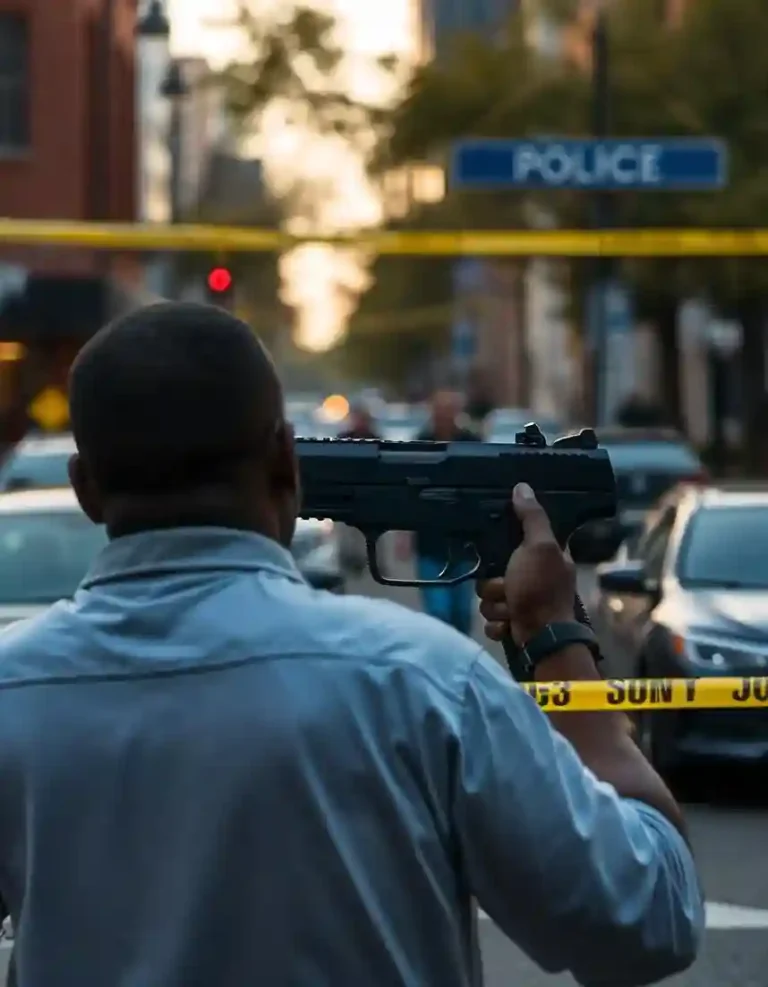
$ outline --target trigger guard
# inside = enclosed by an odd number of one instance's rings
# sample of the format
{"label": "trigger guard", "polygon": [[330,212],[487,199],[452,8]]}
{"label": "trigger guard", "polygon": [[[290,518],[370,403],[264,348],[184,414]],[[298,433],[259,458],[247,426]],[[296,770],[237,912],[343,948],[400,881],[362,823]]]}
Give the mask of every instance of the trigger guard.
{"label": "trigger guard", "polygon": [[366,554],[369,569],[374,580],[380,583],[380,571],[378,565],[376,549],[379,535],[373,537],[369,535],[365,534]]}

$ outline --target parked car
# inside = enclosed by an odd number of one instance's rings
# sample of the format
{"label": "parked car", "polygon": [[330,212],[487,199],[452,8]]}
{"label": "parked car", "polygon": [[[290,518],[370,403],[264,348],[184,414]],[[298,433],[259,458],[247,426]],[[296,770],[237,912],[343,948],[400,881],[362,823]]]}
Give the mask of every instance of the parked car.
{"label": "parked car", "polygon": [[[71,511],[79,512],[74,496],[68,486],[67,462],[75,449],[74,440],[69,436],[51,438],[39,437],[26,439],[18,445],[0,469],[0,502],[7,505],[17,502],[6,500],[12,491],[31,491],[49,488],[67,488]],[[299,519],[291,549],[299,569],[310,584],[318,588],[340,593],[345,592],[346,576],[340,560],[338,531],[332,521]],[[86,526],[91,524],[83,519]]]}
{"label": "parked car", "polygon": [[30,490],[0,495],[0,627],[35,615],[60,599],[72,596],[98,553],[106,542],[104,529],[92,524],[81,511],[71,488]]}
{"label": "parked car", "polygon": [[[665,678],[768,675],[768,490],[686,486],[668,495],[650,515],[633,552],[598,569],[598,617],[614,646],[628,658],[627,674],[638,677]],[[638,740],[659,770],[669,774],[699,760],[768,761],[768,709],[696,710],[644,712],[638,716]]]}
{"label": "parked car", "polygon": [[581,561],[596,563],[613,556],[623,542],[636,538],[643,525],[646,513],[665,493],[682,483],[706,483],[708,478],[704,465],[696,452],[684,437],[673,431],[664,430],[618,429],[601,430],[598,434],[599,445],[608,452],[616,479],[618,507],[615,519],[591,522],[578,531],[571,540],[571,550]]}
{"label": "parked car", "polygon": [[0,492],[15,490],[67,486],[69,482],[67,467],[70,458],[77,449],[71,435],[46,436],[30,435],[17,444],[0,465]]}
{"label": "parked car", "polygon": [[394,404],[388,404],[382,410],[376,424],[385,440],[396,441],[406,441],[414,439],[428,421],[428,411],[423,405]]}
{"label": "parked car", "polygon": [[340,423],[330,422],[325,422],[313,417],[299,420],[294,425],[296,435],[301,438],[332,439],[337,437],[341,429]]}

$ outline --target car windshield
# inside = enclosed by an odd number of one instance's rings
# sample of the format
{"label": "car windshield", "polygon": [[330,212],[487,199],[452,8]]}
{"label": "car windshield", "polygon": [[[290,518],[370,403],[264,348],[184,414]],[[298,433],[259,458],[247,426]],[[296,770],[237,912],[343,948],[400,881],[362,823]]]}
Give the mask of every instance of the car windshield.
{"label": "car windshield", "polygon": [[27,454],[21,453],[12,457],[0,471],[0,490],[49,488],[69,486],[68,463],[71,453],[67,452],[57,452],[49,454]]}
{"label": "car windshield", "polygon": [[106,543],[106,534],[104,529],[91,523],[84,515],[74,511],[50,511],[52,512],[0,513],[0,605],[17,604],[47,604],[73,595],[96,555]]}
{"label": "car windshield", "polygon": [[693,517],[684,538],[678,565],[678,575],[683,585],[722,588],[768,588],[768,503],[760,505],[702,508]]}
{"label": "car windshield", "polygon": [[424,423],[424,418],[420,418],[415,415],[402,415],[400,416],[386,416],[381,419],[381,424],[384,429],[409,429],[418,430]]}
{"label": "car windshield", "polygon": [[304,438],[314,438],[318,439],[327,438],[337,438],[341,426],[337,423],[331,423],[314,420],[305,420],[295,425],[295,430],[297,437]]}
{"label": "car windshield", "polygon": [[622,442],[613,444],[609,441],[600,445],[607,451],[614,470],[639,470],[669,472],[681,475],[696,474],[701,468],[701,464],[693,451],[683,443],[662,441]]}

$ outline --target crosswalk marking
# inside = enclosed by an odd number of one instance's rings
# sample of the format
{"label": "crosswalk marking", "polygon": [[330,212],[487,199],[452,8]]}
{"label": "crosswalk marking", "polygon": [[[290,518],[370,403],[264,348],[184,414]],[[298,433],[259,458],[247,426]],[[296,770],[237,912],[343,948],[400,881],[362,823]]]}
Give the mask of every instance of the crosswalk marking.
{"label": "crosswalk marking", "polygon": [[719,903],[707,903],[706,910],[707,928],[714,930],[729,930],[768,929],[768,909],[761,909],[736,905]]}
{"label": "crosswalk marking", "polygon": [[[768,929],[768,909],[762,909],[717,902],[706,902],[706,926],[708,930],[717,931],[762,930]],[[483,910],[478,910],[478,916],[481,921],[493,921]]]}

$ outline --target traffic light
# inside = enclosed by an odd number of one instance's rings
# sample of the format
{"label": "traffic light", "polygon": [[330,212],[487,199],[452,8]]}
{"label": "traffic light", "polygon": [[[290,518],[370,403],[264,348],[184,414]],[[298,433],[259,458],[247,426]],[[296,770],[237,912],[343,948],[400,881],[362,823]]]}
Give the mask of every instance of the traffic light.
{"label": "traffic light", "polygon": [[206,281],[206,295],[209,303],[225,309],[231,309],[234,295],[234,279],[231,271],[224,267],[215,267],[209,271]]}

